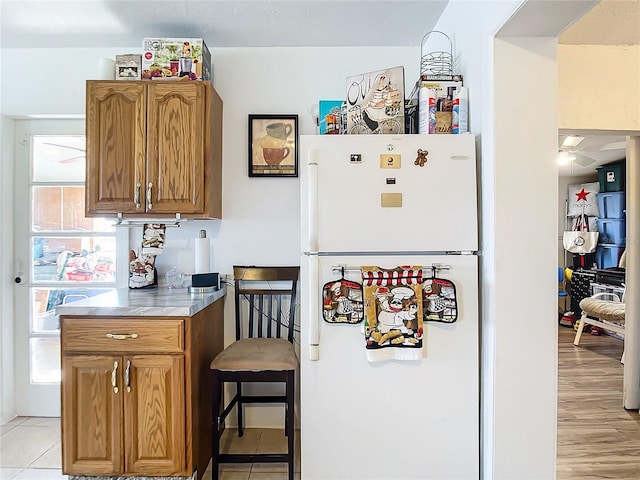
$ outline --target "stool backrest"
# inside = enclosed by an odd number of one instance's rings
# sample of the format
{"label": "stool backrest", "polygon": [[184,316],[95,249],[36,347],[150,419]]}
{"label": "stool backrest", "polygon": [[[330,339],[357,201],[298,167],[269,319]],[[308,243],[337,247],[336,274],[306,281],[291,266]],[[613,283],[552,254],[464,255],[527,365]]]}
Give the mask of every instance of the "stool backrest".
{"label": "stool backrest", "polygon": [[285,338],[292,343],[294,338],[297,289],[299,277],[299,266],[234,266],[235,306],[236,340],[244,338]]}

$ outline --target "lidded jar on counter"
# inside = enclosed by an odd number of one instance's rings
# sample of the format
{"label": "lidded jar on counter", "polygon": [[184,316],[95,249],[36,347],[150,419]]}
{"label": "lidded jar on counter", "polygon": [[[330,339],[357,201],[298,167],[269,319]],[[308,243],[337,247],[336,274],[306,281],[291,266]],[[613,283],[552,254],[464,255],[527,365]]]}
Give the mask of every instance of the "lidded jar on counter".
{"label": "lidded jar on counter", "polygon": [[184,277],[183,272],[178,269],[178,268],[174,266],[169,269],[165,274],[166,283],[168,289],[182,288],[183,278]]}

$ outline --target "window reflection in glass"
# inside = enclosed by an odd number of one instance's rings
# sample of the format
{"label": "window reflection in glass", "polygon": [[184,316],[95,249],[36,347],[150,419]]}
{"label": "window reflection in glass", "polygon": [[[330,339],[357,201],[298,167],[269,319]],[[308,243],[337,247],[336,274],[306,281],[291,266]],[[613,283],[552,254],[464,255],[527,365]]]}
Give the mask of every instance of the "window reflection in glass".
{"label": "window reflection in glass", "polygon": [[111,290],[115,280],[115,231],[113,219],[99,218],[85,218],[85,200],[86,144],[84,135],[35,135],[31,137],[31,176],[30,193],[32,206],[29,235],[32,255],[31,281],[36,284],[29,287],[30,314],[25,316],[29,323],[30,383],[60,383],[59,319],[55,314],[56,306],[82,300]]}
{"label": "window reflection in glass", "polygon": [[114,232],[114,220],[104,218],[85,218],[85,186],[34,186],[32,190],[33,194],[32,231],[36,232],[43,231],[81,231]]}
{"label": "window reflection in glass", "polygon": [[32,383],[60,383],[61,378],[60,357],[60,343],[58,337],[39,337],[30,339],[30,375]]}
{"label": "window reflection in glass", "polygon": [[59,305],[64,305],[98,295],[113,290],[102,288],[88,288],[84,286],[69,285],[56,288],[31,288],[31,309],[32,313],[31,322],[31,333],[58,333],[60,328],[58,316],[55,313],[55,307]]}
{"label": "window reflection in glass", "polygon": [[33,282],[115,282],[116,237],[43,237],[33,237]]}
{"label": "window reflection in glass", "polygon": [[85,156],[86,148],[85,137],[81,135],[77,136],[64,136],[36,135],[32,138],[32,157],[33,161],[32,180],[39,182],[85,182],[86,161]]}

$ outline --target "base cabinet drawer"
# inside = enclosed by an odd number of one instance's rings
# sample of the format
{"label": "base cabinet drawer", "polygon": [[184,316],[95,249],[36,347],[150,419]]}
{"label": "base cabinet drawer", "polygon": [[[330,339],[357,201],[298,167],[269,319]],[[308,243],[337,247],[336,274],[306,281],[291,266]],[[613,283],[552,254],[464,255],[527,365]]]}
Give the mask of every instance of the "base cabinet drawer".
{"label": "base cabinet drawer", "polygon": [[61,335],[62,347],[65,352],[86,352],[159,353],[179,353],[184,351],[184,319],[155,319],[151,320],[121,319],[82,318],[78,317],[63,317],[61,324],[62,330]]}
{"label": "base cabinet drawer", "polygon": [[105,355],[64,355],[63,360],[64,381],[62,390],[63,406],[62,439],[63,449],[63,473],[69,475],[111,475],[130,474],[154,476],[168,476],[186,473],[185,408],[185,374],[184,355],[137,355],[127,356]]}

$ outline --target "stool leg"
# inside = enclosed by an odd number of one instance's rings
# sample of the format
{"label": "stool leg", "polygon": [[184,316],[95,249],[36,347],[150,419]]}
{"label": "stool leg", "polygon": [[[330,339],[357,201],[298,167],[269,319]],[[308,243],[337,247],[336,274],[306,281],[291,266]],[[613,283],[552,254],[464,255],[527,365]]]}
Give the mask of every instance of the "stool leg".
{"label": "stool leg", "polygon": [[238,435],[238,437],[243,437],[244,423],[243,411],[242,392],[242,382],[236,382],[237,395],[238,401],[236,406],[237,410]]}
{"label": "stool leg", "polygon": [[578,346],[582,334],[585,326],[585,314],[583,313],[579,321],[579,324],[577,332],[573,342],[575,346]]}
{"label": "stool leg", "polygon": [[287,400],[286,407],[286,411],[285,428],[287,437],[288,451],[288,480],[294,480],[294,434],[295,426],[294,403],[295,379],[295,371],[287,371],[286,390],[286,396]]}
{"label": "stool leg", "polygon": [[219,459],[220,437],[220,406],[222,391],[223,390],[220,378],[220,372],[216,370],[213,370],[212,379],[213,388],[212,405],[212,480],[219,480]]}

